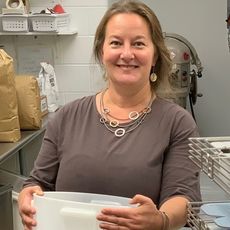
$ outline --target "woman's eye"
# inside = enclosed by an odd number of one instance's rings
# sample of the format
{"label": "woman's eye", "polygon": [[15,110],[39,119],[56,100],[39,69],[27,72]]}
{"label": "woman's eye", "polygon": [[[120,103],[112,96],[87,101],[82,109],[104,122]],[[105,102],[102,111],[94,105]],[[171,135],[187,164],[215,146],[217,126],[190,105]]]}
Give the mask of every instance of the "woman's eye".
{"label": "woman's eye", "polygon": [[145,46],[146,45],[142,42],[135,42],[134,45],[136,47],[141,48]]}
{"label": "woman's eye", "polygon": [[112,46],[117,47],[115,46],[120,46],[122,44],[118,41],[111,41],[110,44]]}

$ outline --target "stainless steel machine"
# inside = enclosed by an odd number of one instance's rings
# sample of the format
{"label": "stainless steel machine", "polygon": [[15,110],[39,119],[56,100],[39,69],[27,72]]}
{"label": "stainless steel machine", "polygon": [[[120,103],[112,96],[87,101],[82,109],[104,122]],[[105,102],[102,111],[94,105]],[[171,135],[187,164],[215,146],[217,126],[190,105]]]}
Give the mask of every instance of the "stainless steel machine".
{"label": "stainless steel machine", "polygon": [[166,45],[169,50],[173,65],[172,71],[169,77],[169,81],[171,89],[171,92],[165,91],[164,89],[160,89],[159,92],[160,96],[175,102],[185,108],[187,107],[187,101],[189,96],[190,102],[190,106],[194,105],[198,97],[203,95],[197,92],[197,76],[198,78],[202,77],[202,72],[203,68],[201,62],[195,49],[192,45],[187,39],[180,35],[172,33],[165,33],[164,36]]}

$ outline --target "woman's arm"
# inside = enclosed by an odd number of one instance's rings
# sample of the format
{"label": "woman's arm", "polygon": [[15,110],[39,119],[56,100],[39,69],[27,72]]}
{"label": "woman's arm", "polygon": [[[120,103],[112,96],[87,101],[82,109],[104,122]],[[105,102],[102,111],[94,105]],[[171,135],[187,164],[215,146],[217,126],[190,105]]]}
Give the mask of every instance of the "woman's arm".
{"label": "woman's arm", "polygon": [[164,202],[160,208],[160,211],[165,213],[167,215],[168,219],[168,226],[165,227],[165,230],[179,229],[185,225],[187,220],[187,205],[189,201],[186,197],[180,196],[175,196],[171,198]]}

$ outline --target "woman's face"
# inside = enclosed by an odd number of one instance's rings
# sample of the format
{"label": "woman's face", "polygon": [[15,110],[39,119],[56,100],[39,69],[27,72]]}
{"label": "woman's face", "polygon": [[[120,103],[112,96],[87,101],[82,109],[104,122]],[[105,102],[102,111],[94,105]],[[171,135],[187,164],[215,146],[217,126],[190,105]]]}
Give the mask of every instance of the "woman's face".
{"label": "woman's face", "polygon": [[115,15],[109,20],[107,24],[104,43],[103,45],[102,60],[105,67],[107,76],[109,79],[110,83],[123,84],[138,84],[142,86],[149,84],[149,78],[151,67],[155,65],[156,57],[155,48],[153,44],[148,26],[145,20],[140,16],[136,14],[132,13],[123,13]]}

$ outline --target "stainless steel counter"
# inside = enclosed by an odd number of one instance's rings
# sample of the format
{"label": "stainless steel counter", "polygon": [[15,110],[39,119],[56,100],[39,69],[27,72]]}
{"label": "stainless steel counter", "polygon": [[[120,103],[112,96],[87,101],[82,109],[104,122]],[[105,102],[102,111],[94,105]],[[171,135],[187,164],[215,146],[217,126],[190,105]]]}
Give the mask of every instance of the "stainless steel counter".
{"label": "stainless steel counter", "polygon": [[9,158],[14,154],[16,153],[32,140],[38,136],[38,135],[44,131],[45,127],[44,127],[40,129],[35,131],[22,131],[21,134],[21,138],[18,142],[12,143],[0,143],[0,164],[2,163]]}
{"label": "stainless steel counter", "polygon": [[[21,138],[18,142],[12,143],[0,143],[0,184],[5,191],[0,192],[0,218],[0,229],[9,230],[21,230],[23,229],[18,211],[17,204],[17,199],[18,193],[21,189],[24,181],[29,174],[33,166],[35,160],[40,149],[43,138],[45,132],[46,126],[48,119],[54,114],[49,114],[43,118],[42,125],[41,129],[37,130],[27,131],[21,131]],[[4,189],[10,186],[12,189],[12,191]],[[13,193],[13,200],[10,198]]]}
{"label": "stainless steel counter", "polygon": [[41,129],[37,130],[35,130],[21,131],[21,139],[18,141],[14,143],[0,143],[0,169],[2,169],[7,170],[20,175],[27,176],[28,176],[33,166],[34,160],[35,160],[40,149],[43,138],[48,120],[49,118],[53,116],[53,112],[44,117],[42,121],[42,125]]}

